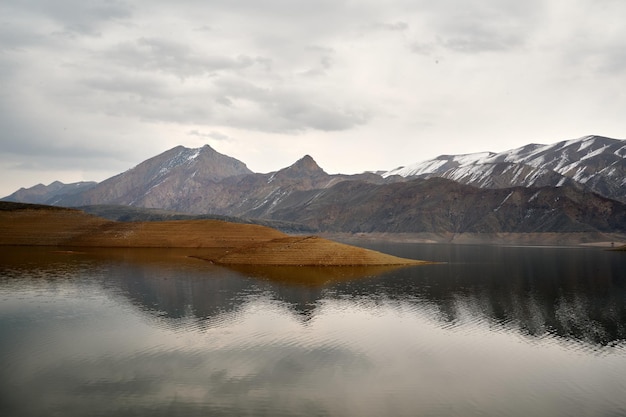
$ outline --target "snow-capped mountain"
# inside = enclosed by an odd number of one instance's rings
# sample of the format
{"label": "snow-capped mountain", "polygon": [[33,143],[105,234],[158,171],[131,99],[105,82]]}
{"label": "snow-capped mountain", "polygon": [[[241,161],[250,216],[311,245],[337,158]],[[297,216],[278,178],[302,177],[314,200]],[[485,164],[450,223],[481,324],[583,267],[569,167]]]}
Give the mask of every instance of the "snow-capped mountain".
{"label": "snow-capped mountain", "polygon": [[515,149],[499,153],[487,152],[462,155],[443,155],[436,158],[386,172],[381,175],[386,178],[396,175],[407,178],[412,177],[426,178],[440,177],[483,188],[504,188],[516,186],[526,187],[576,185],[593,191],[610,198],[626,201],[626,141],[597,136],[586,136],[581,138],[548,145],[531,144]]}

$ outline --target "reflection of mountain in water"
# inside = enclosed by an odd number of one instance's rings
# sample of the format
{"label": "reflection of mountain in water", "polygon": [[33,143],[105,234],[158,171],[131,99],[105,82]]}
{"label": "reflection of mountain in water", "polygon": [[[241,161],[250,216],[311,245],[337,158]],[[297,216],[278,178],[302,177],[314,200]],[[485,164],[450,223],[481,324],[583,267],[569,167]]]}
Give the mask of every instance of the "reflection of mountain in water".
{"label": "reflection of mountain in water", "polygon": [[[182,268],[165,268],[133,263],[118,265],[111,277],[122,294],[144,310],[148,311],[174,326],[180,325],[178,318],[191,317],[207,326],[262,295],[283,303],[304,322],[314,316],[321,300],[346,299],[400,302],[416,310],[435,310],[437,318],[447,327],[482,321],[494,326],[518,331],[528,336],[539,337],[551,334],[567,339],[602,345],[609,345],[626,340],[626,276],[622,267],[623,255],[601,251],[576,249],[456,247],[452,249],[439,245],[439,250],[453,250],[443,255],[452,263],[400,269],[351,281],[357,274],[335,280],[329,279],[329,271],[324,269],[282,270],[233,271],[207,265]],[[316,274],[321,276],[317,285],[305,285],[298,281],[298,274]],[[431,259],[444,259],[439,255],[430,253]],[[288,274],[293,274],[294,280],[289,284]]]}
{"label": "reflection of mountain in water", "polygon": [[360,294],[382,294],[393,299],[408,300],[411,295],[417,308],[425,302],[436,309],[440,320],[450,326],[461,325],[469,321],[486,321],[490,324],[518,331],[526,335],[539,337],[550,334],[567,339],[602,345],[609,345],[626,340],[626,272],[624,268],[624,257],[612,253],[594,249],[530,248],[434,245],[418,255],[437,260],[443,254],[435,252],[449,251],[441,259],[449,259],[453,263],[408,269],[378,280],[364,283],[358,290]]}
{"label": "reflection of mountain in water", "polygon": [[374,305],[391,302],[434,317],[448,328],[481,321],[497,328],[513,330],[532,337],[553,335],[572,341],[580,341],[596,345],[610,345],[626,341],[626,273],[623,253],[586,249],[426,245],[404,245],[384,250],[398,255],[443,261],[450,263],[383,271],[333,270],[325,268],[229,270],[200,261],[158,251],[119,251],[115,253],[44,257],[40,252],[34,257],[32,248],[25,254],[4,252],[9,258],[1,257],[3,268],[17,270],[34,267],[39,271],[49,271],[48,277],[54,276],[54,270],[78,268],[93,271],[107,291],[126,299],[166,327],[192,326],[196,328],[206,328],[215,325],[259,298],[272,299],[284,305],[304,323],[314,317],[323,302],[335,300],[375,301]]}
{"label": "reflection of mountain in water", "polygon": [[142,263],[119,263],[112,268],[105,284],[107,288],[127,298],[142,310],[156,316],[167,325],[176,327],[182,325],[181,318],[186,323],[201,328],[209,327],[212,322],[217,322],[241,308],[247,303],[262,296],[268,296],[287,305],[290,310],[306,321],[313,315],[316,304],[322,297],[322,289],[318,287],[285,285],[277,284],[271,281],[257,278],[220,267],[214,266],[202,261],[194,261],[196,265],[183,268],[167,267]]}

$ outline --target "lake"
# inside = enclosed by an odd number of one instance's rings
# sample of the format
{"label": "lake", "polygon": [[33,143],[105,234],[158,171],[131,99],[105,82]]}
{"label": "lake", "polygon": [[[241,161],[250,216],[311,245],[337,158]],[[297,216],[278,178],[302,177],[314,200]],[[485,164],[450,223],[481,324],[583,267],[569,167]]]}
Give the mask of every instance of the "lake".
{"label": "lake", "polygon": [[368,243],[369,247],[399,256],[443,262],[433,265],[400,268],[258,268],[228,269],[184,256],[190,251],[144,250],[55,251],[51,248],[0,248],[0,416],[568,416],[626,416],[626,253],[592,248],[574,248]]}

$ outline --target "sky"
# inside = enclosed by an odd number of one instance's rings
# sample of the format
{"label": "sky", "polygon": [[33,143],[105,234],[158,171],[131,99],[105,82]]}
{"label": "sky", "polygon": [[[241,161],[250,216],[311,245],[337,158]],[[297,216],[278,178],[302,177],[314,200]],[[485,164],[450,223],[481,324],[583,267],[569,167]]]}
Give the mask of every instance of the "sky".
{"label": "sky", "polygon": [[552,143],[594,134],[620,139],[626,137],[626,4],[623,0],[316,0],[0,0],[0,197],[39,183],[104,180],[175,146],[198,147],[208,144],[219,152],[241,160],[254,172],[270,172],[286,167],[308,153],[329,173],[352,173],[391,169],[446,154],[509,150],[530,143]]}

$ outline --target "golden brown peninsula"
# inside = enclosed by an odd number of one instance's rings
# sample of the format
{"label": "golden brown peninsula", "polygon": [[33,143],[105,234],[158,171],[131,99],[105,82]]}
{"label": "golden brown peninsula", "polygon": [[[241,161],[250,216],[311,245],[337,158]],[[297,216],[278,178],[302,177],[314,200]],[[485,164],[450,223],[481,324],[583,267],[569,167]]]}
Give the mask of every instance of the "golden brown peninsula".
{"label": "golden brown peninsula", "polygon": [[150,222],[117,222],[89,215],[79,210],[47,206],[1,202],[0,207],[0,245],[82,247],[169,248],[204,248],[201,258],[218,264],[231,265],[340,266],[357,265],[414,265],[428,262],[401,258],[312,236],[290,236],[274,229],[258,225],[233,223],[217,220],[181,220]]}

